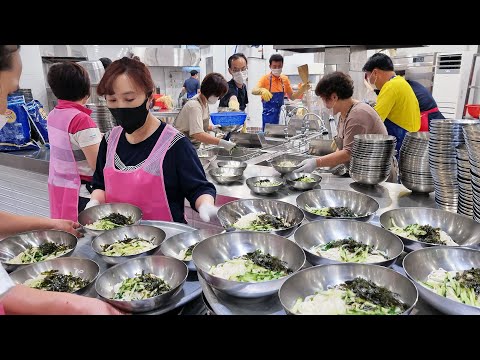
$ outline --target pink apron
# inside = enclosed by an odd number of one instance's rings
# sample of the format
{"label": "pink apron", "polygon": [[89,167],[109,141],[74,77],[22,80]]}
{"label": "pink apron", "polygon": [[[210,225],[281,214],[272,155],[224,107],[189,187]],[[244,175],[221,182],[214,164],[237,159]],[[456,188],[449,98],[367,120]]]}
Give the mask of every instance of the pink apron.
{"label": "pink apron", "polygon": [[50,210],[50,217],[76,221],[78,217],[78,200],[81,181],[71,144],[68,129],[72,119],[81,111],[76,109],[58,109],[54,108],[49,114],[47,120],[48,130],[50,142],[50,154],[48,183]]}
{"label": "pink apron", "polygon": [[150,220],[173,221],[165,189],[163,171],[163,161],[166,153],[171,143],[178,132],[170,125],[166,125],[161,135],[152,151],[140,168],[130,171],[121,171],[116,169],[114,165],[114,161],[116,150],[120,136],[122,132],[122,128],[118,126],[112,129],[110,136],[108,140],[106,163],[104,169],[105,193],[107,203],[112,203],[117,202],[128,203],[139,207],[143,213],[143,219]]}

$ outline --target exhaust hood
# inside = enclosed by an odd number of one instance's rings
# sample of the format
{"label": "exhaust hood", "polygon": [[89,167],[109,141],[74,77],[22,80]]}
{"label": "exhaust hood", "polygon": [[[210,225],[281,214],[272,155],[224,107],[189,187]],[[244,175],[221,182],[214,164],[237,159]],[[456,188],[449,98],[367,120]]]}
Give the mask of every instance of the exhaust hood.
{"label": "exhaust hood", "polygon": [[145,47],[136,47],[131,50],[134,55],[139,56],[140,60],[148,66],[159,66],[180,67],[199,66],[200,58],[200,53],[199,49],[167,48]]}
{"label": "exhaust hood", "polygon": [[399,48],[422,47],[426,45],[273,45],[274,50],[283,50],[300,53],[309,53],[324,52],[326,48],[331,48],[350,47],[359,46],[366,47],[367,50],[374,49],[386,49]]}
{"label": "exhaust hood", "polygon": [[87,60],[88,56],[86,47],[83,45],[40,45],[40,52],[42,57],[49,58],[79,58]]}

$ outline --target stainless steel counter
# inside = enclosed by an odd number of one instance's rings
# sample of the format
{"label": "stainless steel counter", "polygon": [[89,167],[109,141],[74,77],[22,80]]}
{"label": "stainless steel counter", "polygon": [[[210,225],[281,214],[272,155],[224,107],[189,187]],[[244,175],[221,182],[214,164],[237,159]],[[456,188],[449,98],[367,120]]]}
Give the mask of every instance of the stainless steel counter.
{"label": "stainless steel counter", "polygon": [[[48,199],[47,184],[48,164],[48,149],[37,152],[0,153],[0,209],[21,213],[48,216]],[[384,212],[393,208],[406,207],[436,207],[433,193],[428,195],[414,194],[400,184],[384,183],[374,186],[364,186],[354,183],[349,177],[338,177],[331,174],[322,174],[321,189],[337,189],[358,191],[374,198],[379,203],[380,207],[371,222],[379,226],[378,218]],[[252,193],[245,183],[246,178],[262,175],[279,175],[273,167],[254,165],[272,155],[266,154],[248,161],[242,181],[229,185],[220,185],[214,182],[207,173],[207,178],[214,183],[217,189],[217,204],[220,205],[226,202],[242,198],[265,198],[278,200],[296,204],[296,197],[302,192],[285,187],[277,193],[272,195],[262,196]],[[192,297],[196,296],[199,284],[203,287],[204,294],[211,305],[217,309],[224,309],[224,313],[232,312],[231,304],[219,297],[199,278],[200,282],[193,279],[191,284]],[[255,314],[264,311],[272,313],[283,313],[282,309],[278,308],[278,304],[274,298],[271,305],[265,303],[261,306],[253,303],[244,309],[256,309]],[[436,314],[436,311],[420,300],[415,309],[414,314]],[[197,228],[202,227],[197,214],[195,212],[195,220],[189,224]],[[401,261],[392,266],[397,271],[402,273]],[[78,251],[88,249],[87,242],[83,241],[83,247],[79,247]],[[216,166],[216,160],[210,166]]]}
{"label": "stainless steel counter", "polygon": [[[31,212],[42,216],[48,209],[48,202],[47,183],[49,150],[43,148],[39,151],[23,151],[4,153],[0,153],[0,194],[4,194],[4,199],[9,198],[9,202],[13,207],[16,199],[20,199],[23,203],[30,195],[33,200],[38,199],[39,209],[32,208]],[[400,207],[436,207],[433,193],[426,195],[413,193],[400,184],[384,183],[374,186],[365,186],[355,183],[349,178],[335,176],[331,174],[321,174],[322,180],[319,186],[324,189],[335,189],[354,190],[370,196],[379,201],[380,207],[372,222],[377,223],[379,215],[388,210]],[[286,187],[274,194],[263,196],[255,194],[245,185],[245,180],[250,177],[263,175],[267,176],[274,175],[279,175],[273,167],[255,165],[273,154],[265,153],[258,157],[247,161],[248,165],[241,181],[228,185],[221,185],[216,183],[207,172],[207,179],[214,184],[217,190],[217,204],[222,204],[229,201],[242,198],[268,198],[287,202],[295,205],[296,197],[302,192]],[[209,167],[216,167],[216,160]],[[198,216],[194,216],[196,221],[200,220]],[[11,211],[10,207],[2,209]],[[35,201],[31,205],[35,208]],[[21,194],[16,196],[16,192]]]}
{"label": "stainless steel counter", "polygon": [[[375,186],[367,186],[356,183],[349,177],[339,177],[328,173],[324,173],[320,184],[315,188],[347,190],[360,192],[372,197],[379,203],[380,207],[375,216],[371,222],[378,224],[378,218],[384,212],[394,208],[405,207],[430,207],[435,208],[434,193],[428,194],[417,194],[412,192],[400,184],[389,183],[385,182]],[[207,170],[207,179],[216,185],[218,202],[223,204],[226,200],[252,198],[265,198],[283,201],[296,205],[296,199],[302,192],[298,191],[286,186],[275,194],[269,195],[258,195],[252,192],[245,183],[246,178],[257,176],[277,176],[281,175],[272,167],[262,166],[248,164],[245,170],[243,180],[229,185],[221,185],[216,183],[210,176]],[[217,165],[215,160],[211,165],[212,168]]]}
{"label": "stainless steel counter", "polygon": [[175,109],[171,110],[165,110],[153,111],[151,112],[154,116],[158,118],[165,117],[176,117],[180,111],[181,110]]}
{"label": "stainless steel counter", "polygon": [[152,111],[151,113],[157,118],[169,124],[172,124],[180,111],[179,109],[174,109],[172,110],[168,110]]}
{"label": "stainless steel counter", "polygon": [[[405,207],[428,207],[435,208],[434,193],[428,194],[415,194],[400,184],[389,183],[385,182],[375,186],[367,186],[355,183],[350,177],[340,177],[324,172],[320,185],[315,188],[347,190],[360,192],[374,198],[380,205],[379,209],[370,222],[380,227],[379,216],[383,213],[394,208]],[[198,277],[209,307],[217,314],[226,315],[256,314],[261,315],[280,315],[285,314],[277,296],[257,299],[239,299],[221,293],[211,288],[202,277]],[[258,198],[265,198],[283,201],[296,205],[296,199],[302,192],[286,186],[275,194],[262,196],[252,192],[245,183],[246,178],[263,175],[261,176],[281,175],[272,167],[248,164],[241,181],[228,185],[220,185],[215,183],[207,173],[207,178],[214,183],[217,189],[217,204],[227,202],[235,199]],[[420,298],[412,313],[414,315],[428,315],[440,313]],[[404,254],[391,267],[396,271],[405,275],[402,265]],[[259,158],[251,160],[251,162],[258,161]],[[216,160],[210,166],[216,166]],[[305,218],[304,223],[309,222]],[[289,237],[293,241],[293,236]]]}
{"label": "stainless steel counter", "polygon": [[49,149],[44,147],[43,147],[38,150],[27,150],[7,152],[0,152],[0,165],[6,166],[17,169],[29,171],[41,174],[48,175],[49,159]]}

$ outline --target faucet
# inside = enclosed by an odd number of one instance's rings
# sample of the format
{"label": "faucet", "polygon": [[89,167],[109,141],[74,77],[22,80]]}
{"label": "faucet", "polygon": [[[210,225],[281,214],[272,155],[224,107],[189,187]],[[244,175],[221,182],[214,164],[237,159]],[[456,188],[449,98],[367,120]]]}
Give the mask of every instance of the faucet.
{"label": "faucet", "polygon": [[312,112],[308,112],[310,113],[305,114],[302,120],[302,131],[307,132],[305,131],[309,128],[308,117],[308,116],[312,115],[316,117],[320,123],[320,126],[319,131],[323,132],[322,133],[322,135],[328,135],[328,130],[322,118],[317,114]]}
{"label": "faucet", "polygon": [[295,106],[293,109],[288,112],[287,112],[286,116],[290,118],[293,116],[294,112],[295,111],[300,108],[304,108],[307,112],[308,114],[309,110],[306,106],[300,104],[300,105]]}
{"label": "faucet", "polygon": [[306,109],[307,113],[309,111],[307,107],[301,104],[296,106],[293,109],[288,112],[285,111],[286,124],[284,125],[286,126],[284,130],[285,138],[287,141],[288,139],[288,129],[289,123],[295,111],[300,108]]}

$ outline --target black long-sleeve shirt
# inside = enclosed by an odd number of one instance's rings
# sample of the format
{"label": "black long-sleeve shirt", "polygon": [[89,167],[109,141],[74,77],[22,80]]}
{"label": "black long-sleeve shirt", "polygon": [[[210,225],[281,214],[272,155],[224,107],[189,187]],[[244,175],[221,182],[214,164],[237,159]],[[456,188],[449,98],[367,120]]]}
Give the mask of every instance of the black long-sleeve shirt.
{"label": "black long-sleeve shirt", "polygon": [[[195,202],[200,195],[209,194],[215,198],[216,192],[215,186],[206,179],[204,170],[193,146],[189,140],[181,134],[178,134],[166,152],[163,163],[163,170],[165,189],[174,222],[184,222],[184,198],[188,200],[192,209],[195,209]],[[115,168],[119,170],[131,170],[140,167],[150,154],[165,127],[163,122],[156,131],[148,138],[137,144],[131,144],[127,141],[124,129],[119,139],[116,151]],[[94,189],[106,190],[103,171],[106,163],[107,143],[105,136],[101,142],[97,159],[96,168],[93,178],[92,185]]]}
{"label": "black long-sleeve shirt", "polygon": [[233,78],[228,83],[228,91],[226,95],[220,99],[219,107],[227,107],[230,100],[231,96],[235,95],[239,103],[239,107],[240,111],[244,111],[248,102],[248,95],[246,86],[244,83],[241,89],[238,88]]}

